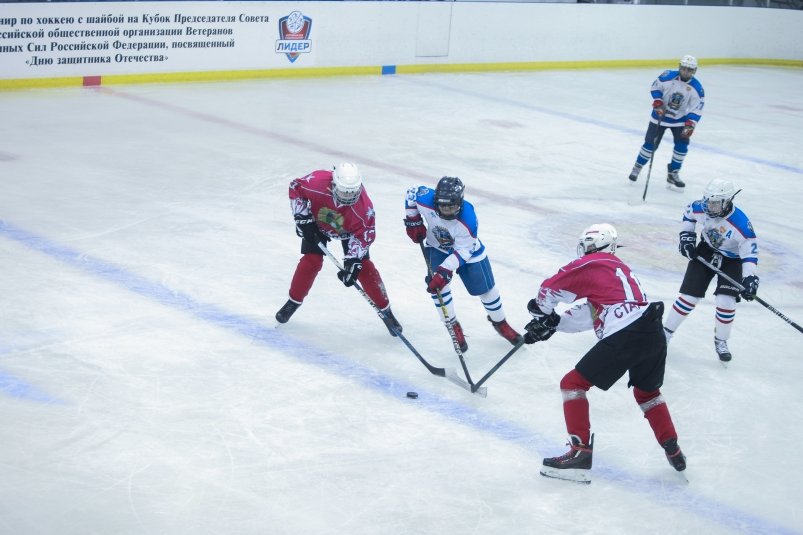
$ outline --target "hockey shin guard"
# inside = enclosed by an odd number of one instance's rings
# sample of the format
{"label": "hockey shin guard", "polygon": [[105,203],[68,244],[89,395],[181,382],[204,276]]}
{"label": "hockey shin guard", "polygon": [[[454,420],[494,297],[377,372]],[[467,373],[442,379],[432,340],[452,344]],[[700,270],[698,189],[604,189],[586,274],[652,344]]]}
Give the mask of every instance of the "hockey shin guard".
{"label": "hockey shin guard", "polygon": [[365,292],[379,309],[384,309],[389,305],[389,301],[385,287],[380,275],[372,260],[368,259],[364,259],[362,263],[363,267],[359,274],[358,279]]}
{"label": "hockey shin guard", "polygon": [[492,321],[497,322],[501,321],[505,319],[505,314],[502,305],[500,294],[497,288],[495,287],[480,296],[481,301],[488,315]]}
{"label": "hockey shin guard", "polygon": [[635,387],[633,387],[633,394],[646,419],[650,425],[659,444],[663,444],[666,440],[678,437],[675,429],[667,406],[659,389],[652,392],[646,392]]}
{"label": "hockey shin guard", "polygon": [[590,426],[589,405],[586,394],[592,385],[575,368],[563,377],[560,383],[560,387],[563,400],[563,407],[566,426],[569,435],[575,435],[580,438],[583,444],[588,444],[590,439]]}
{"label": "hockey shin guard", "polygon": [[736,300],[734,296],[718,294],[715,298],[715,305],[716,309],[715,316],[715,337],[721,340],[729,340],[735,314]]}
{"label": "hockey shin guard", "polygon": [[701,298],[691,296],[684,294],[680,294],[674,302],[672,307],[669,311],[665,320],[663,323],[665,328],[674,333],[679,326],[694,309]]}

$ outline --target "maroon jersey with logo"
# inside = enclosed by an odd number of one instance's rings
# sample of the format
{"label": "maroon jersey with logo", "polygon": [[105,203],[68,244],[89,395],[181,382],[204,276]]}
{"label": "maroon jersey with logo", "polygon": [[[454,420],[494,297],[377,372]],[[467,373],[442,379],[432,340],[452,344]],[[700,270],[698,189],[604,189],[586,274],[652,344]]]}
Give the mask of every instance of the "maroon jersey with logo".
{"label": "maroon jersey with logo", "polygon": [[331,238],[339,240],[348,240],[348,249],[347,256],[361,259],[368,253],[368,249],[375,239],[375,211],[364,186],[358,201],[352,205],[340,205],[334,198],[332,192],[332,171],[318,170],[290,182],[289,197],[293,214],[312,215],[321,231]]}

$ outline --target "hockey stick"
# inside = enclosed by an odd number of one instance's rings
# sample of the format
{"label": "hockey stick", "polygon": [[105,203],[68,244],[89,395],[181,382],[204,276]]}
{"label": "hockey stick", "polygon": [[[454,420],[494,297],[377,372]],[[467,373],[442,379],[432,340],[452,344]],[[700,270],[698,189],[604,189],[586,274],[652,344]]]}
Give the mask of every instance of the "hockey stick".
{"label": "hockey stick", "polygon": [[[477,393],[484,397],[488,396],[486,387],[479,388],[474,384],[471,378],[461,349],[448,314],[441,292],[438,290],[436,294],[444,320],[444,323],[452,341],[454,349],[458,357],[468,383],[468,389],[473,393]],[[423,242],[419,243],[427,268],[430,279],[433,275],[433,272]],[[462,381],[455,373],[453,377],[447,374],[448,378],[453,381],[456,379]]]}
{"label": "hockey stick", "polygon": [[481,378],[478,382],[473,385],[472,390],[480,388],[482,384],[486,381],[516,352],[525,344],[523,337],[519,342],[517,342],[511,350]]}
{"label": "hockey stick", "polygon": [[[701,257],[698,256],[694,258],[703,264],[737,288],[740,292],[744,290],[744,286]],[[803,328],[789,318],[757,295],[753,298],[766,308],[778,316],[797,330],[803,333]]]}
{"label": "hockey stick", "polygon": [[642,201],[646,203],[646,197],[653,164],[656,154],[658,146],[661,140],[663,131],[660,128],[663,115],[661,115],[658,120],[657,124],[658,128],[654,140],[653,147],[653,151],[650,160],[648,168],[648,173],[646,178]]}
{"label": "hockey stick", "polygon": [[[435,367],[425,360],[406,338],[394,327],[390,326],[391,331],[398,337],[428,370],[434,375],[442,377],[446,377],[446,369]],[[353,285],[371,306],[380,318],[384,321],[386,316],[372,300],[356,280]],[[343,270],[342,266],[334,256],[328,249],[324,243],[318,241],[317,245],[339,270]]]}

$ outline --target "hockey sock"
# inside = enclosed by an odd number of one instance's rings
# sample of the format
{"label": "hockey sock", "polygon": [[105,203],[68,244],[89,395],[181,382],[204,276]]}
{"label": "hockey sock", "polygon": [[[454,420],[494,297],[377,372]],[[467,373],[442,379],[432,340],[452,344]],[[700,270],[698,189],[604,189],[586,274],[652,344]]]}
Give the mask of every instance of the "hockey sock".
{"label": "hockey sock", "polygon": [[641,148],[637,157],[636,164],[637,165],[642,167],[649,162],[652,157],[653,153],[653,149],[651,145],[644,144]]}
{"label": "hockey sock", "polygon": [[369,259],[364,259],[362,263],[363,267],[359,274],[358,279],[362,286],[365,292],[380,309],[384,309],[389,305],[389,301],[385,287],[380,275],[373,262]]}
{"label": "hockey sock", "polygon": [[670,165],[671,170],[678,170],[680,169],[685,158],[688,150],[688,144],[682,145],[675,145],[673,152],[672,159]]}
{"label": "hockey sock", "polygon": [[575,435],[580,438],[583,444],[588,444],[590,439],[590,428],[589,405],[586,394],[592,385],[575,368],[563,377],[560,383],[560,387],[563,400],[563,408],[567,431],[571,435]]}
{"label": "hockey sock", "polygon": [[700,298],[691,296],[684,294],[680,294],[669,311],[666,319],[664,323],[665,328],[674,333],[685,318],[693,311],[700,299]]}
{"label": "hockey sock", "polygon": [[[451,322],[455,320],[455,312],[451,292],[450,284],[447,284],[441,291],[441,298],[442,298],[446,308],[446,312]],[[442,312],[440,302],[436,293],[431,295],[434,305],[441,319],[444,323],[447,321]]]}
{"label": "hockey sock", "polygon": [[736,300],[734,296],[718,294],[715,298],[715,304],[716,308],[715,317],[715,337],[721,340],[729,340],[735,314],[735,310]]}
{"label": "hockey sock", "polygon": [[505,314],[503,309],[500,295],[498,290],[495,286],[490,290],[480,296],[481,301],[488,315],[492,321],[497,322],[501,321],[505,319]]}
{"label": "hockey sock", "polygon": [[308,294],[319,271],[321,270],[323,262],[323,256],[316,254],[304,254],[299,261],[292,279],[289,294],[290,298],[300,304]]}
{"label": "hockey sock", "polygon": [[646,419],[650,425],[659,444],[663,444],[667,440],[678,437],[675,429],[667,406],[660,390],[649,392],[644,391],[634,386],[633,394]]}

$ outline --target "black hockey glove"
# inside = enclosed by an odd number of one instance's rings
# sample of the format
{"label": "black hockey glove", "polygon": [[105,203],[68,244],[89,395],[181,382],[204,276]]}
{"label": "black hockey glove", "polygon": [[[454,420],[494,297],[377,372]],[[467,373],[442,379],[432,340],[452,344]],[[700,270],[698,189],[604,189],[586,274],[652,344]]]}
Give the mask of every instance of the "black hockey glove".
{"label": "black hockey glove", "polygon": [[744,289],[741,293],[741,295],[744,299],[748,301],[752,301],[756,296],[759,283],[759,279],[756,275],[751,275],[744,278],[742,282]]}
{"label": "black hockey glove", "polygon": [[327,243],[328,239],[320,230],[315,222],[314,218],[310,215],[297,214],[294,217],[296,225],[296,231],[297,235],[305,240],[312,245],[316,245],[320,242]]}
{"label": "black hockey glove", "polygon": [[524,343],[529,344],[549,339],[555,332],[560,320],[560,316],[553,311],[548,314],[542,311],[534,298],[528,302],[527,308],[533,318],[525,327]]}
{"label": "black hockey glove", "polygon": [[696,253],[696,243],[697,237],[695,232],[687,231],[680,232],[679,245],[679,253],[690,260],[694,260]]}
{"label": "black hockey glove", "polygon": [[349,257],[344,260],[344,269],[337,272],[337,276],[346,287],[353,286],[357,279],[362,268],[362,264],[360,260],[353,257]]}

